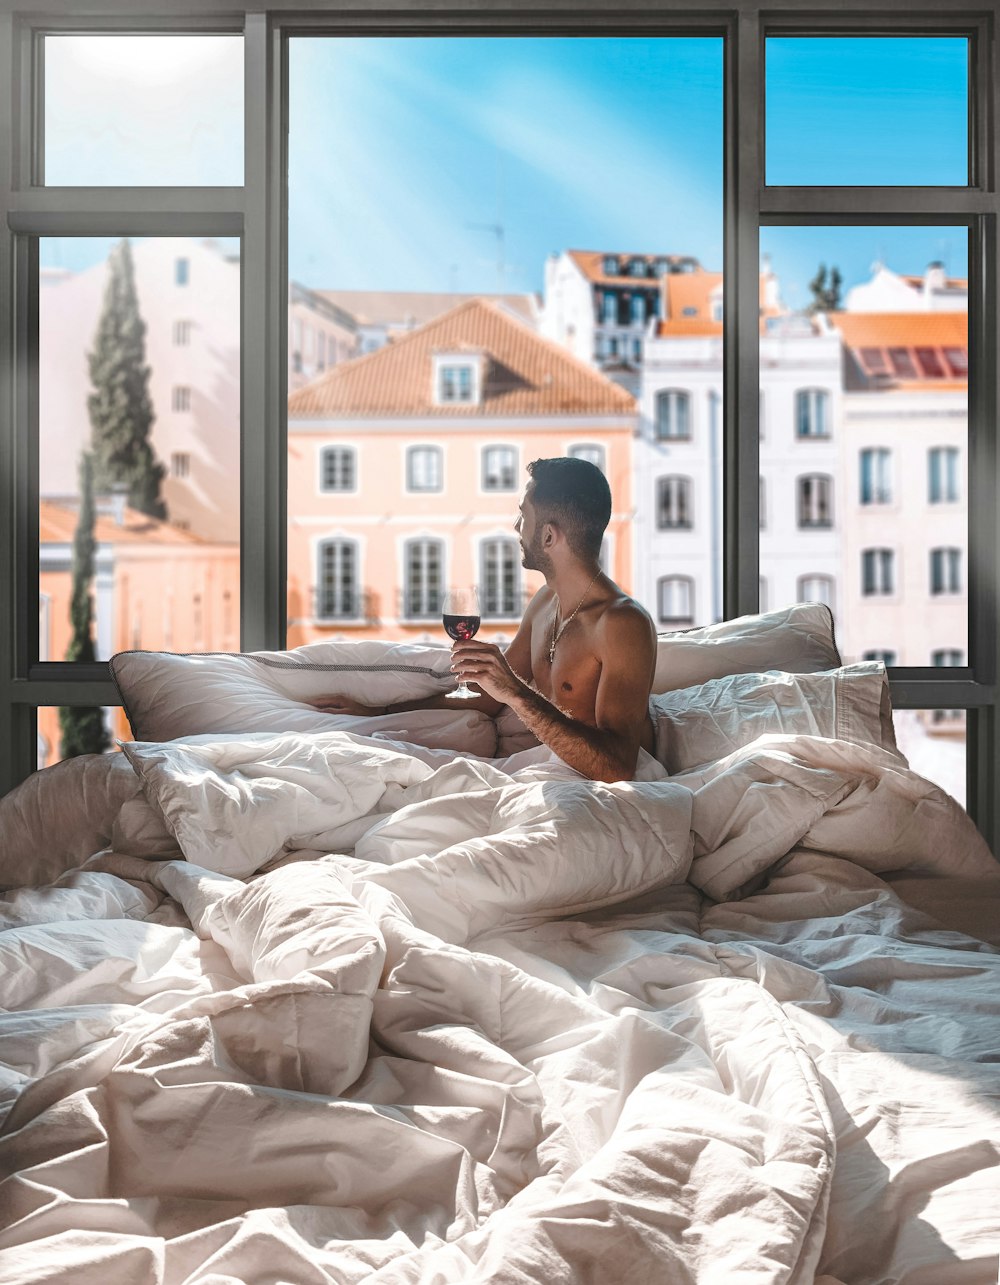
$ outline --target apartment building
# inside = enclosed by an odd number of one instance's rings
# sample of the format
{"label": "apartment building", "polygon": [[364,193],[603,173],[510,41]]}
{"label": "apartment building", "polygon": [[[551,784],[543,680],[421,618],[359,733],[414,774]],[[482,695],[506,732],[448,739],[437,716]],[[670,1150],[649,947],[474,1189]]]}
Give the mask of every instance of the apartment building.
{"label": "apartment building", "polygon": [[523,571],[513,526],[529,460],[574,453],[598,463],[612,485],[613,511],[604,549],[605,568],[622,584],[630,584],[632,567],[632,445],[636,422],[635,399],[607,378],[545,338],[501,303],[474,298],[375,351],[333,369],[292,396],[289,403],[289,646],[326,637],[440,638],[441,595],[446,584],[479,584],[486,638],[510,638],[540,576]]}

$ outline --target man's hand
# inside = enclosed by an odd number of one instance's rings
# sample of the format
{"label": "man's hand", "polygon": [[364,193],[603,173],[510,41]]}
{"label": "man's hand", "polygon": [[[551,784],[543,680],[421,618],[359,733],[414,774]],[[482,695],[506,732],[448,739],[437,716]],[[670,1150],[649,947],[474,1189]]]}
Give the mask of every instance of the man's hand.
{"label": "man's hand", "polygon": [[452,669],[462,680],[475,682],[481,690],[496,701],[506,704],[515,696],[524,691],[525,685],[513,671],[500,648],[494,644],[474,639],[455,643],[452,648]]}
{"label": "man's hand", "polygon": [[385,713],[384,707],[371,707],[338,694],[313,699],[310,703],[323,712],[333,715],[347,715],[357,717],[372,717],[379,716]]}

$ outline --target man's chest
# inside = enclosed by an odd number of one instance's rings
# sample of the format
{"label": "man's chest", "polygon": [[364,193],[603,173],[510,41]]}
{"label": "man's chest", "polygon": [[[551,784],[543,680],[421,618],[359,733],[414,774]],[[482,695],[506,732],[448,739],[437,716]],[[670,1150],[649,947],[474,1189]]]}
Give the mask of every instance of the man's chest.
{"label": "man's chest", "polygon": [[581,624],[573,621],[553,645],[552,620],[537,622],[532,631],[531,650],[532,674],[537,690],[564,711],[587,722],[594,722],[596,697],[601,671],[601,662],[595,654],[589,631]]}

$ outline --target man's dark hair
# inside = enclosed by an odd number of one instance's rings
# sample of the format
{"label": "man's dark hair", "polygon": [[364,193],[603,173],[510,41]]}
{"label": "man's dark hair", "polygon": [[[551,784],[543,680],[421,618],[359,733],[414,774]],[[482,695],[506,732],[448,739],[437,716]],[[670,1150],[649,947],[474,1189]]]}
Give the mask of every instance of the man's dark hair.
{"label": "man's dark hair", "polygon": [[526,468],[534,483],[531,495],[531,501],[541,521],[551,520],[562,528],[573,552],[580,558],[597,560],[600,554],[603,535],[611,516],[612,502],[609,485],[601,469],[586,460],[573,457],[555,457],[533,460]]}

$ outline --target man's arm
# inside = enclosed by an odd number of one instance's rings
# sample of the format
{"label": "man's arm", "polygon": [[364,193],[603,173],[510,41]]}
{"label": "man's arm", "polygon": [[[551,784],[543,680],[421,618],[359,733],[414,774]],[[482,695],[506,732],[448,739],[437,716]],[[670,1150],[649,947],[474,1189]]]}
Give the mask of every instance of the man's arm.
{"label": "man's arm", "polygon": [[510,706],[534,735],[567,763],[589,779],[611,782],[633,778],[646,717],[655,648],[655,632],[646,614],[632,606],[608,609],[599,626],[599,645],[602,668],[595,704],[595,727],[569,717],[512,672],[503,655],[489,644],[463,643],[456,650],[462,657],[464,675]]}
{"label": "man's arm", "polygon": [[[311,703],[326,713],[367,717],[426,709],[449,709],[461,712],[476,710],[495,717],[506,705],[484,692],[474,698],[455,698],[449,692],[424,698],[381,706],[369,706],[338,694],[322,697]],[[531,675],[531,656],[530,652],[531,618],[538,609],[537,593],[529,604],[515,637],[503,653],[512,671],[523,680]]]}

